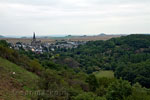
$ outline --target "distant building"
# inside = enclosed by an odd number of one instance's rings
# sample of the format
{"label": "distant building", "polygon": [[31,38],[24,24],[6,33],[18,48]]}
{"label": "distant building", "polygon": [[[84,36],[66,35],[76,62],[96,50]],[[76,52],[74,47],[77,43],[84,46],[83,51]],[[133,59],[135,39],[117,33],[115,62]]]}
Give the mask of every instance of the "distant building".
{"label": "distant building", "polygon": [[35,33],[33,33],[33,39],[31,43],[31,47],[32,46],[36,47],[41,46],[41,41],[37,41],[36,38]]}

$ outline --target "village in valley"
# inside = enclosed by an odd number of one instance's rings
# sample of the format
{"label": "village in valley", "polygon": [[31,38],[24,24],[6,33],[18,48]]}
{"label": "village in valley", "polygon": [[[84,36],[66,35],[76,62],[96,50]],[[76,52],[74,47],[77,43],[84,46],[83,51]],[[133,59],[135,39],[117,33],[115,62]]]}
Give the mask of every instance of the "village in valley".
{"label": "village in valley", "polygon": [[35,33],[33,33],[33,37],[31,41],[31,42],[28,43],[24,42],[19,42],[13,43],[9,42],[10,46],[10,48],[12,48],[16,50],[23,49],[26,51],[30,51],[34,52],[38,54],[41,54],[45,52],[54,51],[59,48],[60,49],[67,49],[76,48],[80,45],[83,45],[87,42],[85,41],[72,41],[69,39],[65,40],[67,39],[63,39],[55,40],[55,42],[42,42],[41,40],[37,39]]}

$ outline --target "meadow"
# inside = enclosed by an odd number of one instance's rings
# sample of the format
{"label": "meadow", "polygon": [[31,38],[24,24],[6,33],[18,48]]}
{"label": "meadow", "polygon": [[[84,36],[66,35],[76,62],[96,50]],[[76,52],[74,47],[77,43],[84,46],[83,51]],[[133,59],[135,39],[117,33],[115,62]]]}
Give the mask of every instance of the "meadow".
{"label": "meadow", "polygon": [[114,72],[112,71],[101,70],[101,71],[94,72],[94,75],[98,78],[106,77],[109,78],[114,78]]}

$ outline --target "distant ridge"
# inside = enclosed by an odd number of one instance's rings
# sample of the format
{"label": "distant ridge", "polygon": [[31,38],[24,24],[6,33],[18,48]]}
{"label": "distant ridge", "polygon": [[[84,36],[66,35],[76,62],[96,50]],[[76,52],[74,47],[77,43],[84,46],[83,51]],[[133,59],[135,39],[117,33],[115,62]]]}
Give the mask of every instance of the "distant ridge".
{"label": "distant ridge", "polygon": [[0,38],[4,38],[4,36],[0,35]]}
{"label": "distant ridge", "polygon": [[102,33],[97,36],[106,36],[106,34],[104,33]]}

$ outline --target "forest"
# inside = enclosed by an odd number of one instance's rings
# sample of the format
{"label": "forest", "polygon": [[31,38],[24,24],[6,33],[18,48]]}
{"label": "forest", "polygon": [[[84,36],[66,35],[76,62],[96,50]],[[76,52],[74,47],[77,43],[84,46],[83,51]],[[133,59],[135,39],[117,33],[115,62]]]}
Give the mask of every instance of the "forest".
{"label": "forest", "polygon": [[[104,41],[100,40],[96,41],[90,41],[83,45],[78,46],[78,48],[71,49],[67,49],[57,48],[57,50],[42,54],[37,54],[31,51],[26,51],[22,49],[17,51],[10,48],[8,43],[2,39],[0,42],[0,58],[8,61],[16,65],[37,76],[38,78],[37,82],[31,83],[35,85],[32,89],[29,85],[23,82],[21,86],[23,91],[30,91],[35,92],[38,90],[47,91],[40,95],[24,95],[25,100],[150,100],[150,35],[129,35],[111,39]],[[48,91],[52,91],[57,91],[57,93],[51,93],[50,95]],[[107,73],[111,72],[111,75],[103,75]],[[98,77],[99,74],[103,76]],[[9,77],[17,78],[13,76]],[[16,81],[19,83],[22,81]],[[7,96],[1,96],[4,98]],[[94,73],[99,73],[97,75]],[[0,64],[0,68],[2,67]]]}

